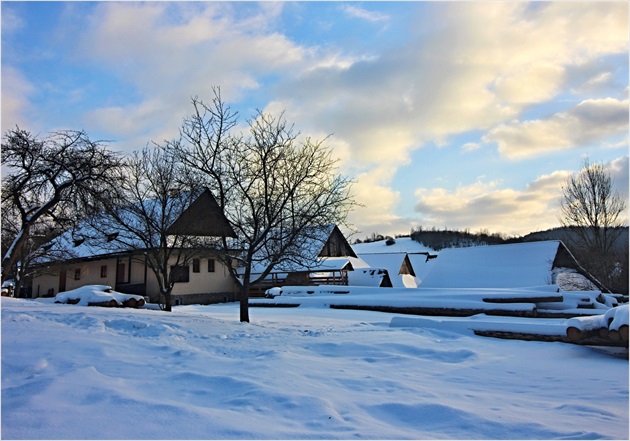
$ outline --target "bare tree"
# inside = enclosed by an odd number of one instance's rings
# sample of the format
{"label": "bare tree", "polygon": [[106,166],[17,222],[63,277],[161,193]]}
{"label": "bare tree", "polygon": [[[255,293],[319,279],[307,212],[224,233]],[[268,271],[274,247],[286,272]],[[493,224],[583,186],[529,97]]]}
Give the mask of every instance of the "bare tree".
{"label": "bare tree", "polygon": [[[310,242],[317,239],[317,226],[334,223],[344,224],[348,212],[354,204],[350,192],[351,180],[337,173],[337,160],[333,159],[331,150],[322,142],[306,138],[300,142],[299,136],[281,115],[276,117],[259,111],[249,123],[249,135],[230,133],[237,122],[237,115],[221,99],[220,90],[216,88],[214,97],[209,105],[196,98],[192,101],[194,112],[183,124],[181,141],[170,144],[190,174],[210,188],[238,237],[236,242],[223,237],[222,246],[225,263],[234,279],[240,286],[240,321],[249,322],[248,303],[250,285],[264,279],[275,267],[284,263],[312,263],[313,256],[307,249]],[[235,259],[240,263],[237,269],[231,263]]]}
{"label": "bare tree", "polygon": [[615,259],[617,241],[623,232],[622,227],[626,224],[626,220],[623,216],[626,206],[626,202],[613,188],[613,180],[603,164],[591,164],[587,159],[579,172],[569,177],[566,184],[562,189],[561,214],[561,222],[563,226],[568,227],[574,232],[577,238],[572,245],[580,256],[585,267],[603,283],[610,287],[618,263]]}
{"label": "bare tree", "polygon": [[42,139],[16,127],[5,134],[2,145],[2,164],[8,172],[2,179],[2,213],[3,217],[2,240],[3,247],[2,270],[4,276],[11,274],[19,285],[32,259],[42,252],[42,247],[50,238],[64,229],[71,227],[79,218],[97,209],[102,201],[108,198],[112,188],[116,188],[116,171],[120,163],[119,156],[106,148],[103,142],[90,140],[84,131],[63,131],[55,132]]}
{"label": "bare tree", "polygon": [[199,195],[200,191],[183,186],[181,180],[181,166],[170,152],[159,146],[147,146],[141,152],[136,152],[126,160],[122,173],[125,177],[119,190],[119,198],[102,213],[95,217],[91,226],[100,233],[98,237],[114,237],[108,242],[102,242],[102,247],[111,251],[134,252],[134,258],[146,264],[156,277],[160,293],[160,301],[167,312],[172,310],[172,290],[181,274],[181,270],[188,265],[193,258],[199,255],[202,239],[170,232],[169,228],[182,214]]}

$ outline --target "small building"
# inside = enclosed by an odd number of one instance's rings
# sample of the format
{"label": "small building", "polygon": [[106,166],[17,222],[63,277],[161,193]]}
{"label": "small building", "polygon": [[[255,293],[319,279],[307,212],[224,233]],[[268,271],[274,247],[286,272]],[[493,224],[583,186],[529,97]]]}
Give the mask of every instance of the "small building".
{"label": "small building", "polygon": [[397,288],[416,288],[428,272],[430,267],[430,263],[437,255],[433,250],[419,243],[408,237],[399,238],[366,243],[354,244],[353,248],[359,257],[367,263],[372,270],[386,271],[389,284],[383,278],[383,284],[374,286],[390,286]]}
{"label": "small building", "polygon": [[[329,225],[310,228],[304,234],[304,240],[300,240],[300,264],[293,261],[285,261],[275,266],[266,278],[250,286],[250,297],[263,296],[266,290],[272,287],[279,287],[287,285],[296,286],[323,285],[348,285],[349,273],[358,268],[368,268],[367,264],[358,257],[338,227],[333,224]],[[252,266],[251,280],[256,280],[268,266],[266,260],[261,258],[253,260],[259,262]]]}

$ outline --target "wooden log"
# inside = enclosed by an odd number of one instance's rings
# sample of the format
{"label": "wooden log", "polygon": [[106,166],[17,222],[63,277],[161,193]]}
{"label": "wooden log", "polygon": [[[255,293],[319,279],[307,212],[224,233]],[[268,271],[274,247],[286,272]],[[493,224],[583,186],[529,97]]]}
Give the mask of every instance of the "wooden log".
{"label": "wooden log", "polygon": [[101,302],[94,302],[88,303],[88,306],[92,306],[109,307],[117,307],[118,305],[117,301],[113,299],[110,299],[112,300]]}
{"label": "wooden log", "polygon": [[138,304],[138,301],[134,298],[133,297],[128,299],[123,302],[123,306],[127,307],[136,308],[137,308]]}
{"label": "wooden log", "polygon": [[614,341],[621,341],[621,336],[619,331],[617,330],[609,330],[609,338]]}
{"label": "wooden log", "polygon": [[554,296],[549,296],[527,297],[492,297],[482,298],[483,302],[490,303],[547,303],[547,302],[551,303],[564,302],[563,296],[559,295]]}
{"label": "wooden log", "polygon": [[565,319],[577,317],[590,317],[594,315],[587,312],[583,313],[569,312],[564,312],[561,310],[554,311],[548,310],[537,310],[537,318],[565,318]]}
{"label": "wooden log", "polygon": [[598,337],[582,338],[576,341],[571,340],[567,337],[560,335],[546,335],[504,331],[492,331],[488,330],[482,331],[475,330],[474,333],[480,336],[507,339],[512,339],[530,341],[561,342],[581,345],[596,346],[619,347],[627,347],[626,343],[621,341],[613,341],[607,338],[603,339]]}
{"label": "wooden log", "polygon": [[141,307],[145,305],[145,300],[142,298],[137,301],[137,307]]}
{"label": "wooden log", "polygon": [[528,341],[536,341],[559,342],[566,342],[566,337],[559,335],[549,335],[506,331],[482,331],[474,330],[475,335],[497,338],[506,339],[514,339]]}
{"label": "wooden log", "polygon": [[268,302],[262,303],[255,302],[253,303],[249,303],[249,307],[256,307],[283,308],[298,307],[300,306],[299,302],[298,304],[288,303],[266,303]]}
{"label": "wooden log", "polygon": [[577,308],[582,309],[594,309],[595,307],[594,303],[578,303],[577,306]]}
{"label": "wooden log", "polygon": [[568,327],[566,331],[566,334],[569,340],[575,342],[575,341],[579,341],[582,337],[582,331],[579,329],[575,327]]}
{"label": "wooden log", "polygon": [[628,343],[629,339],[629,329],[628,325],[621,325],[619,329],[619,333],[622,341]]}
{"label": "wooden log", "polygon": [[607,328],[598,328],[586,330],[581,330],[575,327],[567,327],[566,334],[568,339],[575,342],[586,339],[597,338],[609,339],[609,332]]}
{"label": "wooden log", "polygon": [[536,308],[516,310],[502,309],[471,309],[428,307],[399,307],[385,306],[363,305],[330,304],[330,309],[340,309],[363,310],[413,315],[430,316],[442,316],[467,317],[479,314],[484,314],[496,316],[529,317],[536,317]]}

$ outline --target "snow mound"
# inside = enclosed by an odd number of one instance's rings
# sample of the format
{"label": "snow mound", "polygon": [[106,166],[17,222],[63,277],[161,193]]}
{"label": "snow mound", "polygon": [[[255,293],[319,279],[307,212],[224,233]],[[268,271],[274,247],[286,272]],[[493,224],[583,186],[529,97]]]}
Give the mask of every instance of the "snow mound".
{"label": "snow mound", "polygon": [[72,304],[78,304],[82,306],[104,305],[107,304],[110,306],[143,306],[145,302],[144,297],[137,295],[124,294],[112,290],[110,286],[104,285],[86,285],[76,289],[59,293],[55,298],[55,303]]}

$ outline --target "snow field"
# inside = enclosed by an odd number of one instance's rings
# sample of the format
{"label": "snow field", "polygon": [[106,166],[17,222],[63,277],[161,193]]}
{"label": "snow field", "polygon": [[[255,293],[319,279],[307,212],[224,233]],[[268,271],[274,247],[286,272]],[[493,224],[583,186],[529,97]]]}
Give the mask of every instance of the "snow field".
{"label": "snow field", "polygon": [[389,326],[395,314],[310,308],[251,308],[251,324],[239,324],[237,304],[176,307],[174,312],[86,307],[8,298],[2,298],[2,438],[9,439],[53,438],[58,439],[430,439],[512,439],[591,438],[628,439],[628,353],[556,343],[511,341],[477,337],[460,325],[464,319],[426,318],[422,327]]}

